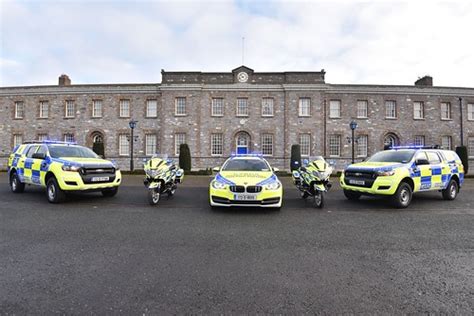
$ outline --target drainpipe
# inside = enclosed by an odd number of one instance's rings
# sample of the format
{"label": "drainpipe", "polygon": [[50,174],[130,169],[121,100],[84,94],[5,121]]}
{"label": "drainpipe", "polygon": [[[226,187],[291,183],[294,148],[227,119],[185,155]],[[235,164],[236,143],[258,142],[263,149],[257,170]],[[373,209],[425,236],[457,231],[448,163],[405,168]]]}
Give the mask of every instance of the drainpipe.
{"label": "drainpipe", "polygon": [[462,103],[462,99],[463,98],[459,97],[459,101],[460,115],[460,130],[461,146],[464,146],[463,137],[463,114]]}
{"label": "drainpipe", "polygon": [[326,157],[326,98],[324,98],[323,119],[323,157]]}

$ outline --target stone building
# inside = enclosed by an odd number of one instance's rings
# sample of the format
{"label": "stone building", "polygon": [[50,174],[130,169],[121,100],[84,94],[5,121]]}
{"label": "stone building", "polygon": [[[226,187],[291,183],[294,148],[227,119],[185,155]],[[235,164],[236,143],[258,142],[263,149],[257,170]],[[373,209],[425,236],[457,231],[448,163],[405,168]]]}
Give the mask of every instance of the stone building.
{"label": "stone building", "polygon": [[325,82],[325,71],[313,72],[256,72],[244,65],[229,72],[176,72],[162,71],[162,82],[158,84],[108,84],[76,85],[65,75],[60,76],[58,86],[0,87],[0,169],[5,169],[8,156],[15,144],[28,140],[45,139],[73,141],[92,148],[94,142],[103,145],[105,158],[116,160],[124,170],[129,166],[131,141],[129,123],[132,119],[137,121],[133,146],[136,166],[140,166],[143,159],[157,152],[177,157],[180,143],[189,143],[195,170],[220,165],[231,153],[258,152],[266,156],[271,163],[280,168],[288,169],[291,144],[300,144],[303,156],[322,155],[335,161],[341,169],[352,159],[350,121],[358,123],[355,132],[355,158],[360,160],[382,149],[386,143],[401,145],[416,144],[436,144],[453,149],[461,144],[461,132],[464,144],[468,146],[470,158],[474,160],[474,88],[434,87],[432,78],[427,76],[417,80],[413,86],[379,85],[330,84]]}

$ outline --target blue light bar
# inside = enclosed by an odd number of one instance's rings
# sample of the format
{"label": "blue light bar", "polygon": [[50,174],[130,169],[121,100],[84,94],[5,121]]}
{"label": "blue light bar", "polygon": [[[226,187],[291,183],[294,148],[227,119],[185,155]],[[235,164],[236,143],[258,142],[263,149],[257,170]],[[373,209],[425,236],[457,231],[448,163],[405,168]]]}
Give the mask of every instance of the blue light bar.
{"label": "blue light bar", "polygon": [[429,146],[421,145],[407,145],[403,146],[393,146],[389,148],[392,149],[396,149],[394,150],[401,149],[439,149],[439,145],[433,145]]}
{"label": "blue light bar", "polygon": [[263,157],[263,154],[259,152],[254,152],[250,153],[241,154],[237,153],[231,153],[231,157]]}

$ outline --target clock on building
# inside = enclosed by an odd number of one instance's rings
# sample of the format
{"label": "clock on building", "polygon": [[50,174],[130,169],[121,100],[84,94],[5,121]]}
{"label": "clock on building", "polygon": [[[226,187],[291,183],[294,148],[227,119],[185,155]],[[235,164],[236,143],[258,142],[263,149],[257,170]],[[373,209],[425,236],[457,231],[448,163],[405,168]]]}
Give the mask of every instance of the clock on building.
{"label": "clock on building", "polygon": [[247,82],[248,78],[248,74],[245,72],[242,72],[238,73],[237,77],[238,81],[243,83],[246,82]]}

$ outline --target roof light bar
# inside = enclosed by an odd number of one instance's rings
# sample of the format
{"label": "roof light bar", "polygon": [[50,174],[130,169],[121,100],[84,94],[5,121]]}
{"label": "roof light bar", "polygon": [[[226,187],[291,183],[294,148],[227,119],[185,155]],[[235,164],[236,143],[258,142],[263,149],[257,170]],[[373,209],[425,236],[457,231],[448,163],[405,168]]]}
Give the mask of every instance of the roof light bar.
{"label": "roof light bar", "polygon": [[34,141],[26,141],[22,143],[25,144],[39,144],[37,143],[46,144],[58,144],[73,145],[77,145],[77,142],[68,142],[64,141],[48,140],[38,140]]}
{"label": "roof light bar", "polygon": [[438,145],[431,145],[427,146],[423,145],[407,145],[403,146],[393,146],[389,148],[394,150],[401,149],[438,149],[441,147]]}

